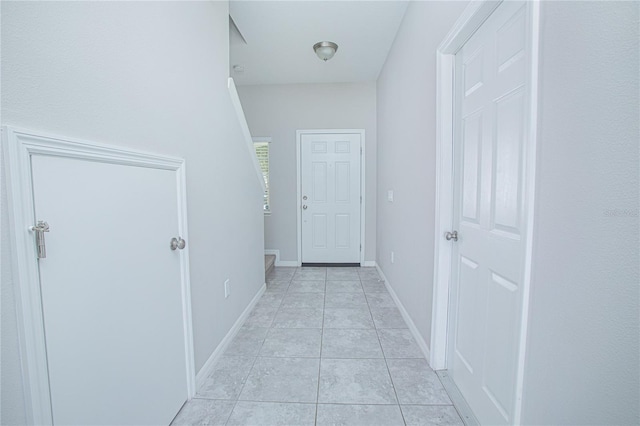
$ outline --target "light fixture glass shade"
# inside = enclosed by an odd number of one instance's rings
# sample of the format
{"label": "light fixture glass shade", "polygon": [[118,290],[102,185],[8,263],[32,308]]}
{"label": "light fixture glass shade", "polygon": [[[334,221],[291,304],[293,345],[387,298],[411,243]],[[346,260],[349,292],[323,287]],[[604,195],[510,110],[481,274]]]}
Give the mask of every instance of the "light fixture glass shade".
{"label": "light fixture glass shade", "polygon": [[324,61],[331,59],[335,54],[339,46],[335,43],[327,41],[322,41],[324,42],[319,42],[314,45],[313,48],[318,57]]}

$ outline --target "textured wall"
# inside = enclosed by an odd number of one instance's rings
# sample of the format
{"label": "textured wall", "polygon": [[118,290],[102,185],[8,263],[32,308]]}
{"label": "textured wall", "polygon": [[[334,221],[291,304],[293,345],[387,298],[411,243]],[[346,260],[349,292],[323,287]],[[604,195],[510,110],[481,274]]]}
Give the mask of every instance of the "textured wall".
{"label": "textured wall", "polygon": [[252,135],[272,137],[270,156],[271,166],[271,194],[272,212],[270,216],[265,216],[265,246],[269,249],[279,249],[282,261],[297,261],[297,209],[299,205],[296,193],[296,130],[311,129],[339,129],[344,128],[365,129],[366,203],[365,260],[375,261],[376,248],[376,88],[374,83],[348,84],[252,85],[237,87]]}
{"label": "textured wall", "polygon": [[526,369],[523,420],[529,424],[639,424],[639,282],[639,123],[639,2],[542,2],[538,176],[534,244],[533,280],[531,287],[530,322]]}
{"label": "textured wall", "polygon": [[[190,258],[196,372],[202,366],[264,282],[262,192],[230,101],[227,88],[228,66],[228,3],[219,2],[2,2],[2,123],[73,137],[186,158]],[[19,322],[12,313],[11,284],[6,261],[8,228],[2,221],[2,424],[22,423],[20,382],[16,378],[18,368],[16,326]],[[230,299],[224,299],[223,281],[227,278],[235,285]]]}
{"label": "textured wall", "polygon": [[[435,210],[436,84],[436,53],[437,47],[466,6],[466,2],[430,2],[410,2],[403,22],[378,81],[378,184],[377,261],[426,342],[430,343],[433,282]],[[394,190],[394,203],[387,202],[387,190]],[[390,262],[390,252],[395,251],[395,264]]]}
{"label": "textured wall", "polygon": [[4,174],[6,167],[2,164],[2,170],[0,188],[0,227],[1,231],[0,246],[0,330],[0,424],[24,424],[26,419],[25,414],[25,405],[22,395],[24,391],[21,374],[16,306],[16,299],[12,274],[12,264],[13,258],[8,233],[9,221],[7,208],[8,204],[6,182]]}

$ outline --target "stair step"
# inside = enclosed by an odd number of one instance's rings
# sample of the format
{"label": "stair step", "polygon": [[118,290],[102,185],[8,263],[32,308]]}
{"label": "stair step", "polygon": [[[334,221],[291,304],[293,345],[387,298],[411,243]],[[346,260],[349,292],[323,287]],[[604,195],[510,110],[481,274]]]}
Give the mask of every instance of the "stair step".
{"label": "stair step", "polygon": [[273,268],[275,264],[276,256],[274,255],[265,255],[265,275],[268,275],[269,273]]}

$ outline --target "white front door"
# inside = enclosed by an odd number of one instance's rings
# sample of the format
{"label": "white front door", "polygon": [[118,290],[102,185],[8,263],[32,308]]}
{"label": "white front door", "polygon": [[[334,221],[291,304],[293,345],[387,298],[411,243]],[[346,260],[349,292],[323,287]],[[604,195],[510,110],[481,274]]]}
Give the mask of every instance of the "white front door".
{"label": "white front door", "polygon": [[301,198],[300,202],[301,214],[301,247],[302,263],[360,263],[361,201],[361,135],[356,133],[334,134],[319,134],[302,134],[300,139],[301,167]]}
{"label": "white front door", "polygon": [[456,55],[455,69],[454,174],[454,226],[459,238],[453,247],[451,314],[448,354],[449,373],[481,424],[509,424],[514,422],[515,400],[523,299],[524,264],[527,222],[526,207],[526,129],[529,112],[528,72],[531,54],[528,39],[528,8],[523,1],[509,1],[501,4]]}
{"label": "white front door", "polygon": [[178,207],[176,171],[39,155],[33,155],[31,159],[36,220],[46,221],[51,229],[45,234],[46,258],[39,259],[39,267],[49,380],[54,424],[86,425],[107,424],[168,425],[187,398],[187,375],[179,251],[170,250],[170,239],[178,234]]}

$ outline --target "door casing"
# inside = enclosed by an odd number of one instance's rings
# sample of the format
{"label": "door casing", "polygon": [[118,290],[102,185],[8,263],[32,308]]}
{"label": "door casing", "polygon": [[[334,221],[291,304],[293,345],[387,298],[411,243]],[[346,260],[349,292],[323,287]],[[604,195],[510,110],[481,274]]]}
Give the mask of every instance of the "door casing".
{"label": "door casing", "polygon": [[[154,168],[174,171],[176,175],[177,193],[176,207],[178,211],[178,232],[188,241],[185,164],[183,159],[153,154],[80,140],[5,126],[2,130],[2,145],[6,157],[8,197],[10,201],[9,217],[11,232],[11,242],[14,248],[14,284],[18,302],[19,332],[23,378],[28,424],[53,424],[42,306],[39,282],[38,261],[35,254],[33,233],[28,229],[35,221],[30,159],[32,154],[56,156],[123,165]],[[186,362],[185,370],[187,377],[187,395],[190,400],[195,394],[195,367],[194,363],[189,264],[188,249],[180,250],[180,268]]]}
{"label": "door casing", "polygon": [[360,191],[362,199],[360,207],[360,243],[361,247],[360,254],[360,264],[365,267],[365,260],[364,256],[365,250],[365,208],[366,204],[365,189],[365,146],[365,129],[323,129],[321,130],[296,130],[296,137],[297,189],[296,197],[297,225],[297,263],[300,267],[302,263],[302,219],[301,210],[302,190],[301,186],[302,178],[301,149],[302,135],[309,134],[359,134],[361,142],[360,169]]}
{"label": "door casing", "polygon": [[[430,349],[430,365],[435,370],[443,370],[447,368],[447,345],[449,334],[450,303],[449,298],[451,280],[452,244],[443,237],[445,233],[452,230],[453,206],[453,192],[454,104],[454,66],[456,53],[496,9],[503,1],[482,0],[470,3],[439,46],[437,51],[436,138],[436,231],[434,264],[432,318]],[[524,367],[526,351],[534,222],[537,134],[539,39],[540,29],[539,25],[540,5],[539,1],[532,1],[527,4],[529,11],[529,39],[531,55],[531,66],[528,70],[527,87],[530,101],[528,107],[529,120],[526,124],[526,154],[527,185],[525,189],[527,224],[523,284],[522,314],[520,320],[520,336],[514,418],[516,424],[521,423]]]}

